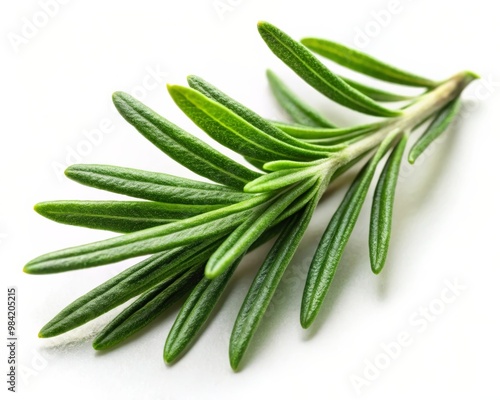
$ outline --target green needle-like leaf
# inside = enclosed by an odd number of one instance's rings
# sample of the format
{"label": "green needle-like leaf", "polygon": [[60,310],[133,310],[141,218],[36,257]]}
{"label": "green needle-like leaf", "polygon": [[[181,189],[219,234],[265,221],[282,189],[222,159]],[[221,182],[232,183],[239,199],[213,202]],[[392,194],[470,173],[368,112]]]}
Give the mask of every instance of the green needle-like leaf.
{"label": "green needle-like leaf", "polygon": [[422,153],[426,150],[429,145],[445,131],[458,114],[460,107],[460,99],[456,98],[443,108],[437,115],[433,121],[422,135],[413,146],[409,153],[408,160],[412,165]]}
{"label": "green needle-like leaf", "polygon": [[333,124],[306,104],[293,93],[275,73],[270,70],[267,70],[267,77],[272,91],[277,101],[288,114],[296,123],[308,126],[328,128],[336,128]]}
{"label": "green needle-like leaf", "polygon": [[200,281],[190,294],[181,309],[168,335],[164,348],[164,360],[168,363],[174,362],[193,340],[204,325],[218,302],[229,281],[241,259],[240,257],[235,263],[219,276],[214,279],[209,279],[205,277]]}
{"label": "green needle-like leaf", "polygon": [[352,109],[366,114],[378,116],[392,117],[401,115],[401,111],[387,109],[375,102],[371,99],[346,83],[338,76],[334,74],[325,66],[304,46],[274,26],[265,22],[261,22],[258,26],[260,34],[274,54],[284,62],[303,79],[321,93],[340,104]]}
{"label": "green needle-like leaf", "polygon": [[255,277],[253,282],[242,305],[234,325],[230,340],[229,357],[232,368],[236,370],[273,296],[275,291],[303,236],[321,195],[317,192],[315,198],[311,200],[306,208],[296,214],[292,218],[278,238]]}
{"label": "green needle-like leaf", "polygon": [[57,251],[41,256],[31,261],[25,266],[24,271],[28,273],[37,274],[55,273],[103,265],[142,255],[147,255],[203,240],[210,237],[222,235],[228,233],[238,226],[252,214],[259,211],[261,205],[271,198],[274,194],[263,194],[249,200],[169,224],[151,228],[88,244]]}
{"label": "green needle-like leaf", "polygon": [[52,201],[35,204],[35,210],[41,215],[54,221],[61,223],[97,229],[109,230],[122,233],[133,232],[152,227],[165,224],[213,210],[222,207],[215,205],[203,205],[171,204],[155,202],[137,201]]}
{"label": "green needle-like leaf", "polygon": [[305,329],[312,324],[317,315],[332,281],[346,244],[357,220],[378,163],[389,148],[399,132],[395,131],[388,135],[379,147],[376,153],[357,176],[331,220],[320,241],[309,270],[303,295],[301,310],[301,324]]}
{"label": "green needle-like leaf", "polygon": [[231,204],[246,200],[250,196],[230,188],[220,185],[211,184],[161,173],[145,171],[127,168],[103,165],[76,164],[66,168],[65,175],[77,182],[88,186],[134,197],[167,203],[181,203],[197,205],[222,204]]}
{"label": "green needle-like leaf", "polygon": [[[189,344],[193,341],[197,334],[203,327],[215,307],[235,270],[242,258],[241,256],[235,263],[219,276],[213,279],[203,278],[191,293],[182,307],[170,331],[164,347],[164,358],[165,362],[170,363],[176,360]],[[288,223],[288,221],[284,221],[266,230],[251,246],[249,250],[250,251],[258,247],[279,233]]]}
{"label": "green needle-like leaf", "polygon": [[280,122],[274,122],[274,125],[285,132],[294,137],[306,140],[315,139],[339,139],[350,138],[367,134],[379,129],[382,125],[381,123],[373,123],[343,128],[320,128],[308,127],[301,125],[293,125]]}
{"label": "green needle-like leaf", "polygon": [[248,219],[234,231],[214,253],[208,261],[205,270],[205,276],[208,278],[213,278],[219,275],[231,265],[235,260],[246,252],[251,245],[280,215],[295,200],[317,182],[317,178],[313,177],[306,180],[291,188],[274,200],[272,204],[255,219]]}
{"label": "green needle-like leaf", "polygon": [[245,186],[244,191],[251,193],[257,193],[278,190],[313,176],[319,174],[324,167],[321,164],[316,166],[301,168],[292,168],[280,170],[266,174]]}
{"label": "green needle-like leaf", "polygon": [[319,180],[314,185],[292,202],[284,212],[275,220],[274,224],[278,224],[285,223],[281,221],[285,221],[308,204],[312,198],[316,196],[323,181]]}
{"label": "green needle-like leaf", "polygon": [[324,163],[324,160],[320,160],[309,162],[304,162],[284,160],[279,160],[275,161],[268,162],[262,166],[267,171],[278,171],[287,169],[300,168],[304,168],[313,167]]}
{"label": "green needle-like leaf", "polygon": [[[209,98],[199,91],[185,87],[173,85],[168,87],[170,94],[180,109],[202,129],[220,143],[242,155],[264,160],[270,160],[288,158],[298,160],[312,160],[328,156],[328,152],[307,149],[294,146],[273,137],[248,122],[230,109]],[[297,140],[289,136],[288,140]],[[286,135],[278,130],[281,135]],[[299,144],[303,148],[303,143]]]}
{"label": "green needle-like leaf", "polygon": [[400,166],[403,155],[408,138],[408,134],[405,134],[391,153],[379,178],[374,194],[372,206],[369,239],[370,258],[372,271],[377,274],[381,271],[385,263],[388,251],[391,233],[392,218],[394,199]]}
{"label": "green needle-like leaf", "polygon": [[187,271],[173,282],[169,280],[159,284],[144,294],[112,320],[98,335],[93,342],[94,349],[99,350],[103,350],[117,345],[143,328],[159,316],[196,285],[202,277],[202,267],[198,266]]}
{"label": "green needle-like leaf", "polygon": [[167,155],[194,172],[213,181],[233,187],[240,188],[247,182],[256,178],[259,174],[243,166],[217,151],[194,136],[186,132],[159,115],[131,96],[122,92],[115,92],[113,96],[113,101],[120,114],[144,136]]}
{"label": "green needle-like leaf", "polygon": [[392,93],[368,86],[344,77],[340,77],[351,86],[372,99],[373,100],[381,102],[395,102],[409,100],[413,98],[413,96],[406,96]]}
{"label": "green needle-like leaf", "polygon": [[307,150],[323,153],[326,149],[296,139],[278,129],[271,123],[253,111],[231,98],[221,91],[201,78],[196,76],[188,76],[188,82],[190,87],[202,93],[209,98],[217,102],[233,112],[257,129],[273,138],[292,146]]}
{"label": "green needle-like leaf", "polygon": [[217,248],[221,241],[212,239],[201,243],[169,250],[152,256],[127,269],[75,300],[60,312],[40,330],[39,336],[44,338],[56,336],[71,330],[92,320],[156,285],[168,279],[174,279],[188,269],[205,262],[212,252]]}
{"label": "green needle-like leaf", "polygon": [[409,86],[424,87],[431,88],[437,86],[437,82],[410,73],[391,66],[376,59],[366,54],[337,43],[323,39],[311,38],[304,38],[301,41],[306,47],[319,54],[335,62],[348,68],[378,79],[390,82]]}

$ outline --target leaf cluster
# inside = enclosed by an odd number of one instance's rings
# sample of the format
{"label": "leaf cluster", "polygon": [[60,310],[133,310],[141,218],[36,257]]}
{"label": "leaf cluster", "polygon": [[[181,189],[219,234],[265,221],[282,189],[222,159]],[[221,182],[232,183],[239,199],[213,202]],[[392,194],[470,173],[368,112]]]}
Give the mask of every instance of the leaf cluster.
{"label": "leaf cluster", "polygon": [[[96,335],[93,345],[98,351],[116,346],[162,315],[180,299],[185,299],[165,342],[164,359],[169,363],[177,360],[195,339],[214,310],[244,255],[274,237],[275,241],[256,274],[234,324],[229,346],[230,363],[234,370],[238,367],[308,226],[320,200],[333,180],[358,163],[364,163],[334,214],[319,243],[305,283],[300,318],[303,327],[308,328],[318,315],[375,176],[378,180],[373,196],[368,246],[373,273],[380,273],[387,259],[395,194],[399,171],[411,131],[428,119],[432,122],[408,153],[412,164],[450,124],[458,113],[460,91],[476,76],[464,72],[446,81],[438,82],[395,68],[368,55],[327,40],[310,38],[298,42],[273,25],[263,22],[258,25],[259,33],[271,51],[305,82],[327,98],[354,111],[379,118],[374,122],[344,127],[339,127],[302,100],[272,70],[267,72],[270,88],[277,101],[290,117],[290,121],[271,121],[262,117],[199,77],[188,76],[188,86],[168,85],[168,92],[179,108],[205,133],[227,148],[243,156],[247,164],[233,160],[171,122],[126,93],[114,92],[113,103],[124,119],[157,148],[183,166],[212,182],[208,183],[167,174],[106,165],[73,165],[66,170],[67,177],[81,184],[131,197],[128,201],[50,201],[37,204],[34,210],[55,222],[121,233],[109,239],[48,253],[32,260],[23,268],[29,274],[49,274],[100,266],[139,256],[149,256],[77,299],[59,313],[40,330],[40,337],[53,337],[78,327],[131,299],[136,299]],[[372,78],[400,85],[421,87],[423,92],[414,96],[388,92],[337,74],[314,54]]]}

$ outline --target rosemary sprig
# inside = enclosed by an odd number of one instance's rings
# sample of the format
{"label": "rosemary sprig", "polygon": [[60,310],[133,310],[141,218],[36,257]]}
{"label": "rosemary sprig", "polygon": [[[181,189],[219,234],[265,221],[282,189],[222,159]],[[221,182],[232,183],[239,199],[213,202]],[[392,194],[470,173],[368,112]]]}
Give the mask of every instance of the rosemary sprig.
{"label": "rosemary sprig", "polygon": [[[97,350],[117,345],[151,322],[186,294],[187,298],[165,342],[164,358],[167,363],[177,360],[202,329],[245,254],[275,236],[279,235],[255,277],[235,322],[229,348],[231,367],[237,368],[251,341],[281,279],[299,245],[318,203],[333,180],[363,159],[370,158],[354,180],[320,240],[306,279],[300,318],[303,327],[309,327],[317,316],[334,276],[380,163],[390,154],[378,179],[373,198],[369,240],[370,266],[376,275],[383,269],[388,254],[393,206],[399,171],[409,134],[430,118],[432,123],[408,153],[410,164],[449,126],[458,112],[460,93],[477,75],[465,71],[439,82],[406,72],[339,44],[321,39],[309,38],[299,43],[273,25],[263,22],[258,25],[259,32],[270,49],[306,82],[328,98],[356,111],[383,118],[368,124],[338,127],[304,102],[271,71],[267,72],[272,93],[294,122],[268,121],[199,77],[188,76],[188,87],[169,85],[168,91],[179,108],[206,133],[226,147],[242,155],[257,171],[231,159],[175,125],[127,94],[117,91],[112,99],[120,114],[146,138],[171,158],[214,183],[206,183],[165,174],[104,165],[73,165],[65,171],[68,178],[92,187],[141,199],[132,201],[56,201],[40,203],[34,207],[40,214],[57,222],[124,233],[113,238],[46,254],[29,262],[23,270],[32,274],[47,274],[99,266],[143,255],[151,255],[74,301],[42,328],[39,337],[52,337],[76,328],[133,298],[138,298],[102,330],[93,343]],[[322,63],[310,50],[350,69],[378,79],[402,85],[422,87],[426,91],[416,96],[395,94],[339,76]],[[406,101],[402,108],[391,108],[378,102]]]}

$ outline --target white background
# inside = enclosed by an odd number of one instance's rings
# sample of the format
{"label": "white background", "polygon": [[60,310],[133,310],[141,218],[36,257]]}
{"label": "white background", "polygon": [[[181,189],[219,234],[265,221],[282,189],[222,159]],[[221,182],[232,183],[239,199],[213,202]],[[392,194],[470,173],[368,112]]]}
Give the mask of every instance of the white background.
{"label": "white background", "polygon": [[[419,0],[400,0],[396,13],[387,14],[389,1],[210,1],[69,1],[44,22],[39,2],[4,2],[0,14],[2,31],[0,75],[2,95],[0,246],[2,283],[19,288],[18,351],[24,373],[19,379],[17,398],[225,399],[275,398],[367,399],[466,398],[498,399],[498,360],[500,356],[498,306],[500,302],[498,176],[500,76],[498,11],[486,0],[470,2]],[[299,305],[307,264],[324,227],[345,191],[345,184],[337,186],[337,193],[322,203],[245,358],[240,372],[234,374],[228,364],[227,349],[232,324],[263,253],[255,252],[241,266],[218,312],[189,353],[175,365],[167,368],[162,361],[162,345],[175,316],[173,312],[120,347],[101,356],[91,348],[92,337],[116,312],[51,341],[37,338],[38,329],[68,303],[133,262],[52,276],[27,276],[21,272],[23,264],[42,253],[107,237],[109,233],[59,225],[37,215],[31,208],[37,201],[61,199],[99,199],[120,197],[81,186],[62,178],[57,172],[71,151],[84,147],[85,132],[111,123],[112,129],[80,159],[85,163],[104,163],[161,171],[193,177],[192,173],[175,164],[128,126],[113,108],[110,96],[115,89],[144,95],[144,103],[200,137],[205,137],[174,105],[164,87],[165,82],[183,84],[185,75],[198,74],[266,117],[283,117],[270,95],[264,72],[270,66],[300,93],[339,124],[347,124],[361,117],[334,105],[305,85],[270,53],[256,31],[257,20],[269,20],[298,39],[305,36],[324,37],[358,47],[383,60],[438,80],[467,68],[484,76],[465,93],[466,110],[459,124],[412,168],[404,166],[398,190],[391,250],[385,270],[378,278],[370,272],[367,248],[368,206],[363,210],[321,314],[311,329],[305,332],[299,325]],[[365,379],[365,364],[381,357],[383,344],[395,341],[402,330],[408,332],[412,342],[358,394],[351,381],[354,375]],[[412,323],[419,308],[436,304],[448,280],[465,287],[422,332]],[[21,35],[25,19],[46,24],[22,44],[12,45],[13,35]],[[161,71],[156,81],[148,77],[155,68]],[[146,78],[148,89],[140,88]]]}

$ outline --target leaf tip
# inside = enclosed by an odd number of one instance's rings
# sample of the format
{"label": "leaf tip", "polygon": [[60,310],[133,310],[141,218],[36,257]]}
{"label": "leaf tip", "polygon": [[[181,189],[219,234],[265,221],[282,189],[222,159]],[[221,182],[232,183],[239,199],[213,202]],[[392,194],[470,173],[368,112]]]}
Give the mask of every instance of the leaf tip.
{"label": "leaf tip", "polygon": [[57,325],[51,321],[46,324],[46,325],[42,327],[38,333],[38,337],[41,338],[51,338],[59,335],[66,332],[65,330],[61,330]]}
{"label": "leaf tip", "polygon": [[186,78],[187,81],[190,86],[193,84],[196,84],[204,80],[198,76],[196,75],[188,75]]}
{"label": "leaf tip", "polygon": [[104,350],[108,347],[105,342],[101,341],[99,337],[98,337],[93,341],[92,346],[96,351],[100,351]]}
{"label": "leaf tip", "polygon": [[315,318],[313,318],[306,316],[301,316],[300,323],[303,329],[308,329],[311,325],[314,319]]}
{"label": "leaf tip", "polygon": [[253,181],[250,181],[245,185],[243,189],[245,193],[259,193],[259,184],[253,183]]}
{"label": "leaf tip", "polygon": [[262,34],[264,32],[276,27],[273,26],[273,25],[268,22],[264,21],[259,21],[257,24],[258,31]]}
{"label": "leaf tip", "polygon": [[311,326],[315,319],[318,311],[312,310],[311,311],[311,307],[307,305],[303,305],[300,316],[300,323],[303,329],[307,329]]}
{"label": "leaf tip", "polygon": [[165,343],[163,351],[163,359],[166,364],[170,364],[174,362],[177,358],[177,357],[180,352],[176,342],[171,335],[173,333],[170,333]]}
{"label": "leaf tip", "polygon": [[232,348],[230,348],[229,357],[230,365],[232,369],[234,372],[238,372],[239,365],[242,357],[243,353],[235,351],[234,352]]}
{"label": "leaf tip", "polygon": [[408,161],[412,166],[415,163],[416,159],[417,158],[413,152],[410,152],[408,156]]}
{"label": "leaf tip", "polygon": [[477,79],[481,79],[481,76],[478,74],[472,71],[465,71],[464,74],[473,80]]}
{"label": "leaf tip", "polygon": [[309,37],[305,37],[307,38],[303,38],[300,40],[300,44],[301,43],[307,47],[314,39]]}
{"label": "leaf tip", "polygon": [[188,91],[192,91],[192,89],[184,87],[179,85],[173,84],[166,84],[167,91],[168,91],[171,96],[174,100],[175,101],[179,96]]}
{"label": "leaf tip", "polygon": [[174,362],[175,360],[175,355],[170,352],[169,350],[165,350],[163,355],[163,359],[166,364],[170,364]]}
{"label": "leaf tip", "polygon": [[40,330],[38,334],[39,339],[40,338],[49,338],[57,336],[66,332],[68,332],[67,331],[64,326],[62,328],[61,326],[58,322],[57,317],[56,317],[50,321],[43,326]]}
{"label": "leaf tip", "polygon": [[382,270],[384,265],[380,263],[376,262],[370,266],[372,271],[375,275],[379,275]]}
{"label": "leaf tip", "polygon": [[213,279],[220,275],[221,272],[218,270],[220,269],[217,264],[218,263],[212,262],[211,264],[210,259],[205,268],[204,275],[207,279]]}
{"label": "leaf tip", "polygon": [[34,272],[32,265],[29,263],[27,264],[23,267],[23,272],[29,274],[33,274]]}
{"label": "leaf tip", "polygon": [[122,91],[116,91],[112,93],[112,100],[115,106],[117,106],[118,103],[125,101],[127,97],[132,97],[126,93]]}

